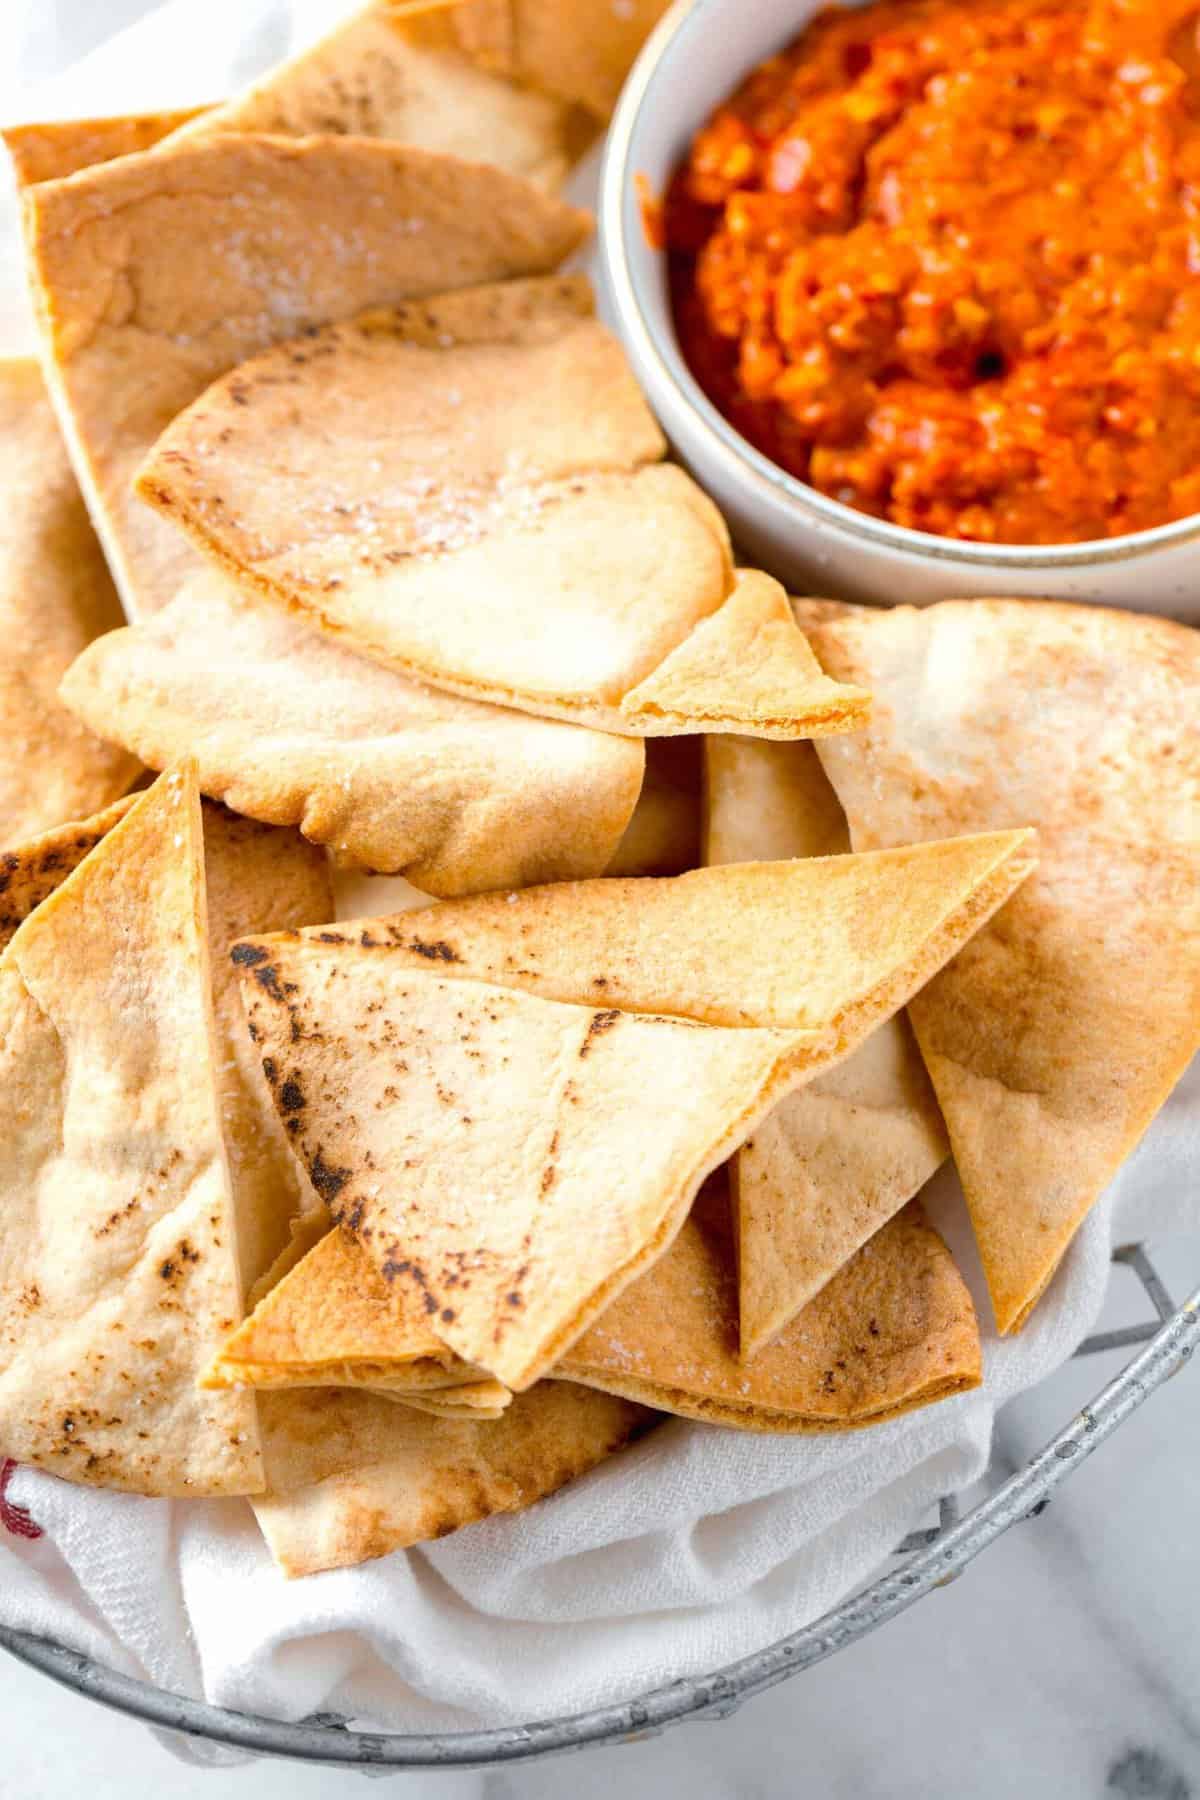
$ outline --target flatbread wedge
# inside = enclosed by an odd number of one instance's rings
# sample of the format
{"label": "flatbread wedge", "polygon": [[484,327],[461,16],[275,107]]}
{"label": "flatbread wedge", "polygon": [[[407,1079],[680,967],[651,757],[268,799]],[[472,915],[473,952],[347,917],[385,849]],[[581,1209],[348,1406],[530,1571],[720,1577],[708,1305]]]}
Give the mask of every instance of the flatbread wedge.
{"label": "flatbread wedge", "polygon": [[372,1394],[329,1389],[261,1396],[268,1492],[254,1501],[256,1515],[277,1565],[288,1578],[351,1566],[448,1533],[495,1514],[521,1510],[588,1471],[652,1424],[656,1416],[636,1404],[560,1381],[550,1381],[518,1396],[500,1421],[483,1423],[426,1417]]}
{"label": "flatbread wedge", "polygon": [[266,133],[296,137],[334,133],[389,140],[492,165],[522,177],[551,193],[558,190],[595,133],[595,121],[570,103],[483,67],[460,47],[452,5],[411,6],[376,0],[348,18],[317,45],[266,74],[243,93],[197,117],[177,132],[172,142],[195,141],[221,133]]}
{"label": "flatbread wedge", "polygon": [[[877,1028],[851,1057],[788,1095],[733,1158],[742,1357],[754,1356],[812,1300],[853,1254],[926,1183],[945,1158],[949,1148],[935,1098],[907,1019],[900,1012]],[[810,743],[781,744],[731,737],[706,739],[706,862],[713,864],[763,857],[824,856],[850,848],[845,818]]]}
{"label": "flatbread wedge", "polygon": [[94,638],[120,622],[120,606],[94,534],[35,361],[0,358],[0,476],[6,505],[0,538],[0,720],[6,748],[0,768],[0,844],[11,845],[98,810],[127,791],[139,771],[136,761],[123,748],[102,742],[68,713],[56,697],[59,678],[76,654]]}
{"label": "flatbread wedge", "polygon": [[222,1125],[237,1220],[237,1241],[243,1289],[248,1290],[271,1267],[291,1240],[293,1223],[320,1207],[290,1149],[263,1076],[261,1062],[247,1030],[236,973],[230,958],[232,944],[250,932],[290,929],[333,917],[334,906],[327,858],[294,831],[269,827],[206,800],[202,806],[209,956],[219,1059],[218,1080]]}
{"label": "flatbread wedge", "polygon": [[848,1260],[827,1285],[747,1367],[739,1358],[737,1281],[726,1191],[704,1194],[667,1254],[619,1298],[561,1360],[559,1374],[703,1422],[752,1431],[802,1434],[863,1428],[980,1385],[981,1343],[970,1295],[945,1245],[915,1202],[896,1215]]}
{"label": "flatbread wedge", "polygon": [[550,270],[577,246],[589,226],[587,217],[501,171],[418,150],[363,139],[230,136],[126,157],[28,190],[25,201],[26,238],[46,375],[79,477],[130,617],[144,616],[173,597],[195,564],[183,540],[137,502],[130,489],[133,473],[165,426],[218,376],[261,349],[321,322],[454,287]]}
{"label": "flatbread wedge", "polygon": [[358,657],[279,609],[241,603],[222,577],[204,570],[166,607],[146,622],[99,639],[68,671],[60,691],[73,712],[159,769],[184,752],[195,755],[204,792],[259,820],[296,826],[344,867],[407,875],[429,893],[452,896],[500,887],[600,874],[614,855],[638,798],[645,763],[641,743],[440,694]]}
{"label": "flatbread wedge", "polygon": [[35,123],[5,128],[0,134],[8,152],[20,190],[45,181],[63,179],[84,169],[119,157],[145,151],[203,114],[203,109],[183,109],[177,111]]}
{"label": "flatbread wedge", "polygon": [[28,915],[47,898],[93,849],[133,805],[137,796],[127,796],[88,818],[63,824],[0,855],[0,951],[5,947]]}
{"label": "flatbread wedge", "polygon": [[[217,1060],[222,1120],[238,1219],[238,1247],[244,1281],[253,1284],[292,1241],[291,1227],[303,1214],[321,1209],[289,1151],[246,1028],[230,954],[231,944],[251,931],[290,929],[333,917],[333,897],[326,859],[293,832],[271,829],[206,801],[202,807],[208,945],[219,1053]],[[0,948],[139,800],[133,794],[86,820],[58,828],[0,858]]]}
{"label": "flatbread wedge", "polygon": [[702,1180],[754,1126],[804,1032],[704,1029],[690,1022],[554,1002],[477,981],[463,982],[409,966],[402,952],[282,934],[236,945],[248,1019],[292,1146],[336,1219],[359,1238],[384,1278],[412,1278],[439,1339],[463,1359],[516,1391],[532,1385],[629,1281],[668,1247]]}
{"label": "flatbread wedge", "polygon": [[186,531],[202,551],[249,592],[286,606],[388,667],[449,692],[635,736],[733,729],[788,738],[853,728],[866,714],[868,695],[827,681],[795,624],[783,589],[763,574],[733,572],[726,528],[714,506],[679,467],[663,463],[666,445],[614,336],[594,318],[589,284],[578,276],[484,285],[331,325],[306,340],[275,346],[217,381],[166,429],[136,477],[137,492]]}
{"label": "flatbread wedge", "polygon": [[881,706],[858,751],[821,757],[861,848],[1028,820],[1038,826],[1038,873],[912,1004],[910,1014],[946,1123],[973,1220],[1000,1330],[1019,1330],[1052,1276],[1081,1220],[1141,1136],[1198,1046],[1200,1018],[1200,633],[1164,620],[1069,604],[988,600],[879,613],[855,609],[816,624],[812,639],[825,665],[841,677],[870,680]]}
{"label": "flatbread wedge", "polygon": [[714,1025],[810,1032],[788,1062],[788,1086],[849,1055],[873,1029],[907,1002],[1029,875],[1036,858],[1032,832],[1017,830],[916,846],[868,856],[853,855],[713,867],[666,879],[613,878],[539,887],[445,903],[390,919],[360,920],[301,935],[308,941],[379,947],[388,959],[571,1003],[667,1015]]}
{"label": "flatbread wedge", "polygon": [[506,1389],[454,1355],[434,1333],[419,1285],[403,1278],[386,1279],[355,1240],[334,1226],[265,1297],[221,1349],[202,1379],[205,1386],[243,1386],[266,1389],[333,1385],[391,1390],[395,1398],[439,1394],[444,1403],[498,1414],[511,1398]]}
{"label": "flatbread wedge", "polygon": [[607,121],[615,107],[620,89],[647,36],[667,9],[670,0],[574,0],[566,7],[558,0],[466,0],[454,13],[458,40],[485,64],[584,105],[601,121]]}
{"label": "flatbread wedge", "polygon": [[5,1453],[75,1481],[157,1495],[237,1494],[261,1490],[263,1478],[253,1399],[235,1392],[201,1393],[196,1380],[241,1313],[236,1222],[223,1141],[206,944],[201,815],[194,772],[185,765],[161,778],[21,926],[0,959],[0,1078],[4,1091],[6,1198],[0,1229],[0,1441]]}

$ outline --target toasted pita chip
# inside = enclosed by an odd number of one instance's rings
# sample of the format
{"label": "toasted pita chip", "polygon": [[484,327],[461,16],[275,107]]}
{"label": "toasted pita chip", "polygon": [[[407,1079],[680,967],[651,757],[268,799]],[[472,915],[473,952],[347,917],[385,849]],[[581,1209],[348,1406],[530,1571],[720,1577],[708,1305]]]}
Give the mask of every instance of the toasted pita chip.
{"label": "toasted pita chip", "polygon": [[[388,1389],[399,1399],[411,1392],[446,1390],[447,1403],[501,1410],[509,1399],[508,1391],[456,1357],[433,1331],[421,1289],[410,1279],[385,1278],[356,1241],[334,1227],[276,1285],[224,1345],[203,1377],[205,1386],[246,1386],[260,1388],[343,1386]],[[463,1390],[452,1398],[449,1389]]]}
{"label": "toasted pita chip", "polygon": [[665,1257],[621,1296],[565,1355],[557,1374],[703,1422],[760,1432],[807,1433],[862,1428],[976,1387],[981,1379],[981,1342],[970,1295],[943,1241],[914,1202],[891,1220],[850,1258],[820,1293],[747,1368],[738,1356],[738,1287],[726,1191],[704,1194]]}
{"label": "toasted pita chip", "polygon": [[313,1204],[305,1206],[291,1222],[289,1237],[273,1261],[248,1289],[246,1312],[251,1314],[270,1293],[308,1254],[333,1229],[333,1222],[328,1210],[309,1186]]}
{"label": "toasted pita chip", "polygon": [[229,137],[131,156],[28,190],[25,228],[48,377],[78,473],[131,617],[154,610],[172,598],[196,563],[181,538],[137,502],[129,487],[139,463],[170,420],[218,376],[259,350],[319,322],[452,287],[549,270],[578,244],[589,223],[584,216],[501,171],[413,149],[359,139]]}
{"label": "toasted pita chip", "polygon": [[327,327],[306,341],[277,346],[218,380],[164,432],[137,476],[137,489],[241,585],[298,611],[389,667],[450,692],[635,735],[729,729],[792,737],[853,728],[866,714],[868,696],[830,682],[821,672],[777,583],[753,572],[734,580],[726,528],[714,506],[681,469],[660,463],[666,447],[615,338],[593,317],[587,280],[574,277],[485,286]]}
{"label": "toasted pita chip", "polygon": [[645,776],[635,810],[605,873],[612,876],[673,876],[695,867],[701,860],[701,741],[694,737],[647,739]]}
{"label": "toasted pita chip", "polygon": [[459,982],[409,967],[401,951],[298,937],[248,941],[236,947],[249,1018],[281,1116],[314,1185],[337,1219],[360,1237],[384,1277],[412,1276],[440,1341],[514,1390],[530,1386],[625,1284],[667,1247],[702,1180],[757,1123],[789,1058],[808,1032],[700,1029],[690,1022],[555,1003],[480,982]]}
{"label": "toasted pita chip", "polygon": [[334,907],[327,859],[294,831],[273,829],[206,801],[203,810],[208,936],[215,1022],[220,1053],[219,1084],[223,1130],[237,1216],[238,1249],[244,1290],[252,1286],[288,1246],[293,1221],[317,1208],[317,1200],[290,1149],[263,1077],[260,1059],[248,1033],[236,974],[230,959],[231,944],[251,932],[284,930],[333,918]]}
{"label": "toasted pita chip", "polygon": [[6,946],[27,916],[50,895],[135,803],[136,796],[127,796],[92,817],[62,825],[0,855],[0,949]]}
{"label": "toasted pita chip", "polygon": [[21,926],[0,960],[6,1199],[0,1222],[0,1441],[6,1453],[75,1481],[158,1495],[232,1494],[261,1490],[262,1469],[252,1396],[200,1393],[196,1380],[240,1314],[236,1224],[223,1143],[206,955],[201,820],[194,772],[185,768],[163,777]]}
{"label": "toasted pita chip", "polygon": [[364,7],[313,48],[268,73],[243,94],[199,116],[174,135],[174,144],[231,132],[297,136],[333,134],[385,139],[492,165],[525,178],[549,192],[557,191],[595,133],[595,121],[570,104],[483,68],[460,47],[450,6],[410,7],[383,1]]}
{"label": "toasted pita chip", "polygon": [[427,1418],[375,1395],[328,1389],[261,1396],[268,1493],[254,1502],[256,1515],[278,1567],[290,1578],[353,1565],[446,1534],[494,1514],[521,1510],[591,1469],[653,1422],[654,1415],[641,1406],[564,1382],[550,1380],[517,1397],[498,1423]]}
{"label": "toasted pita chip", "polygon": [[161,768],[185,751],[197,758],[203,790],[243,813],[276,824],[295,824],[345,867],[407,874],[427,892],[449,895],[599,874],[613,855],[637,800],[644,762],[641,743],[437,693],[356,656],[277,608],[241,605],[221,577],[203,570],[168,607],[140,626],[106,635],[75,663],[62,683],[62,697],[77,715]]}
{"label": "toasted pita chip", "polygon": [[100,741],[65,710],[55,695],[59,679],[73,657],[97,635],[120,623],[120,607],[100,549],[94,536],[35,361],[0,358],[0,476],[5,498],[5,522],[0,535],[0,720],[6,751],[0,767],[0,844],[13,844],[100,809],[128,790],[139,768],[126,751]]}
{"label": "toasted pita chip", "polygon": [[[260,1061],[250,1042],[229,952],[233,942],[250,932],[290,929],[333,917],[333,898],[326,859],[293,832],[273,830],[207,802],[202,808],[209,954],[218,1039],[221,1112],[238,1217],[238,1242],[244,1281],[253,1282],[283,1253],[293,1221],[320,1207],[289,1150],[263,1078]],[[0,858],[0,948],[7,944],[26,917],[53,892],[137,802],[134,794],[91,818],[58,829]]]}
{"label": "toasted pita chip", "polygon": [[[852,1056],[785,1098],[734,1159],[742,1354],[753,1356],[815,1296],[858,1248],[913,1196],[943,1161],[949,1149],[935,1098],[907,1020],[900,1013],[876,1029]],[[762,857],[824,856],[848,850],[849,836],[844,816],[811,746],[726,737],[706,739],[706,860],[712,864]]]}
{"label": "toasted pita chip", "polygon": [[560,0],[468,0],[454,11],[458,40],[485,64],[586,106],[599,120],[607,121],[616,104],[620,89],[647,36],[667,9],[671,0],[571,0],[569,7]]}
{"label": "toasted pita chip", "polygon": [[1162,619],[1051,602],[971,600],[889,612],[853,611],[818,626],[813,643],[834,674],[870,680],[881,700],[877,718],[856,752],[822,757],[860,848],[1024,821],[1036,823],[1041,850],[1038,874],[913,1002],[910,1014],[950,1133],[1001,1331],[1019,1330],[1048,1282],[1078,1225],[1146,1128],[1198,1046],[1200,1016],[1200,634]]}
{"label": "toasted pita chip", "polygon": [[203,114],[203,108],[115,117],[45,122],[5,128],[0,134],[12,162],[18,186],[22,189],[41,182],[66,178],[84,169],[119,157],[144,151]]}
{"label": "toasted pita chip", "polygon": [[699,870],[671,879],[602,879],[489,895],[302,935],[317,941],[386,946],[416,968],[433,964],[456,977],[492,982],[554,1000],[682,1017],[713,1025],[804,1030],[812,1039],[795,1050],[794,1067],[807,1075],[851,1053],[869,1032],[899,1009],[1007,898],[1035,865],[1033,834],[1027,830],[981,835],[876,854],[735,865]]}

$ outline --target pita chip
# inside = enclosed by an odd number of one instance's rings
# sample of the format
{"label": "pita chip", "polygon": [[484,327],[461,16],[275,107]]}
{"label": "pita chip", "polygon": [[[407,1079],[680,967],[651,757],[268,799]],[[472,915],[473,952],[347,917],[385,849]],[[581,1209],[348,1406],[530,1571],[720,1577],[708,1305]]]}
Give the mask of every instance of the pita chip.
{"label": "pita chip", "polygon": [[0,133],[10,157],[20,190],[41,182],[66,178],[85,168],[148,149],[202,114],[202,108],[171,112],[46,122],[6,128]]}
{"label": "pita chip", "polygon": [[[814,1297],[865,1241],[921,1188],[944,1160],[949,1147],[930,1083],[906,1018],[900,1012],[876,1028],[852,1056],[786,1097],[737,1154],[734,1165],[742,1355],[752,1357]],[[811,746],[726,737],[706,739],[706,860],[714,865],[758,856],[785,857],[834,855],[850,848],[845,818]]]}
{"label": "pita chip", "polygon": [[329,326],[308,340],[275,347],[216,382],[165,431],[138,474],[137,491],[248,591],[289,607],[389,668],[453,693],[636,736],[730,729],[786,737],[850,729],[865,717],[869,696],[825,678],[792,616],[784,590],[763,574],[733,572],[726,528],[715,507],[680,468],[662,462],[666,446],[615,337],[593,316],[590,285],[578,276],[482,286]]}
{"label": "pita chip", "polygon": [[384,946],[390,959],[519,990],[564,1002],[667,1015],[714,1025],[805,1032],[788,1063],[805,1077],[849,1054],[875,1026],[898,1010],[1027,877],[1035,862],[1031,832],[1013,830],[878,853],[706,868],[668,879],[608,878],[487,895],[303,935],[306,940]]}
{"label": "pita chip", "polygon": [[669,0],[573,0],[568,7],[559,0],[466,0],[454,13],[458,40],[485,64],[586,106],[599,120],[607,122],[616,104],[620,89],[646,38],[668,8]]}
{"label": "pita chip", "polygon": [[86,819],[66,823],[0,855],[0,951],[4,948],[28,915],[55,890],[134,804],[137,796],[128,796]]}
{"label": "pita chip", "polygon": [[970,1295],[944,1243],[915,1202],[891,1219],[850,1258],[826,1286],[747,1367],[738,1356],[738,1289],[726,1192],[704,1194],[666,1255],[615,1301],[566,1354],[557,1371],[565,1377],[706,1423],[759,1432],[808,1433],[864,1428],[977,1386],[981,1378],[981,1341]]}
{"label": "pita chip", "polygon": [[35,361],[0,358],[0,475],[5,497],[4,525],[0,533],[0,720],[5,736],[5,754],[0,769],[0,844],[14,844],[102,808],[129,789],[139,770],[136,762],[124,749],[102,742],[68,713],[57,698],[58,681],[71,660],[97,635],[120,623],[120,606],[94,534]]}
{"label": "pita chip", "polygon": [[222,1348],[203,1378],[205,1386],[243,1386],[267,1389],[332,1385],[390,1390],[396,1399],[438,1395],[438,1404],[500,1413],[510,1398],[507,1390],[455,1356],[432,1330],[421,1287],[406,1277],[385,1279],[357,1241],[334,1227],[270,1290]]}
{"label": "pita chip", "polygon": [[594,120],[569,103],[485,68],[463,50],[454,27],[452,5],[405,6],[381,0],[353,14],[315,47],[273,70],[240,95],[200,115],[173,136],[173,145],[230,132],[298,136],[333,134],[385,139],[496,166],[554,193],[597,130]]}
{"label": "pita chip", "polygon": [[130,484],[140,462],[169,421],[220,375],[261,349],[327,320],[455,287],[550,270],[580,243],[588,218],[502,171],[388,143],[359,139],[231,136],[145,151],[30,189],[25,198],[26,239],[47,377],[79,477],[131,618],[153,611],[172,597],[196,564],[183,541],[135,499]]}
{"label": "pita chip", "polygon": [[554,1002],[477,981],[461,982],[409,967],[402,952],[339,942],[330,935],[248,940],[235,948],[252,1032],[294,1149],[335,1218],[361,1239],[384,1278],[412,1277],[439,1339],[462,1358],[515,1390],[530,1386],[623,1287],[669,1245],[703,1179],[751,1129],[803,1032],[701,1029],[690,1022]]}
{"label": "pita chip", "polygon": [[225,1145],[237,1216],[237,1238],[243,1289],[249,1289],[277,1259],[290,1240],[293,1222],[318,1208],[316,1198],[293,1156],[264,1080],[260,1060],[247,1029],[236,972],[230,960],[231,944],[253,931],[286,930],[332,918],[334,909],[327,858],[293,830],[274,829],[207,801],[202,807],[210,968],[219,1058],[218,1085]]}
{"label": "pita chip", "polygon": [[1019,1330],[1053,1274],[1081,1220],[1142,1135],[1198,1046],[1200,1015],[1200,633],[1162,619],[1051,602],[974,600],[883,612],[853,609],[816,625],[812,639],[824,664],[838,676],[871,681],[880,707],[856,754],[822,756],[859,848],[1030,821],[1038,827],[1038,872],[913,1002],[909,1011],[949,1132],[1001,1331]]}
{"label": "pita chip", "polygon": [[280,609],[242,604],[222,577],[204,570],[166,607],[146,622],[99,639],[68,671],[60,691],[73,712],[159,769],[184,752],[196,757],[202,789],[240,812],[275,825],[292,825],[329,850],[341,867],[407,875],[429,893],[454,896],[498,887],[598,875],[613,857],[637,800],[645,761],[641,743],[438,693],[359,657]]}
{"label": "pita chip", "polygon": [[6,1198],[0,1230],[0,1440],[6,1454],[75,1481],[157,1495],[237,1494],[262,1488],[262,1468],[252,1396],[200,1391],[196,1382],[241,1312],[235,1216],[223,1141],[206,946],[201,816],[194,772],[185,767],[161,778],[21,926],[0,959]]}
{"label": "pita chip", "polygon": [[350,1566],[447,1534],[492,1515],[524,1509],[597,1465],[652,1423],[654,1415],[634,1403],[561,1381],[547,1381],[516,1397],[502,1419],[494,1423],[429,1417],[371,1394],[329,1388],[260,1396],[268,1492],[255,1500],[255,1513],[276,1563],[289,1578]]}
{"label": "pita chip", "polygon": [[[236,979],[229,955],[231,944],[251,931],[290,929],[333,917],[333,897],[326,858],[293,832],[272,829],[207,802],[202,807],[208,940],[216,1028],[222,1054],[218,1057],[221,1111],[238,1215],[238,1242],[244,1281],[255,1282],[287,1246],[292,1222],[319,1206],[289,1150],[247,1032]],[[64,826],[0,857],[0,950],[9,942],[26,917],[52,893],[140,799],[133,794],[87,820]]]}

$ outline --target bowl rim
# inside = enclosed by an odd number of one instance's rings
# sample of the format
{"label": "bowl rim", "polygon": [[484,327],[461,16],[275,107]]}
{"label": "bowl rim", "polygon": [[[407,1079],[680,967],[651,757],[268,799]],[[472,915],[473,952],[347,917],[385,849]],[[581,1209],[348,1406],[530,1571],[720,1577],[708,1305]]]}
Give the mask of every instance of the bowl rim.
{"label": "bowl rim", "polygon": [[1058,545],[995,544],[938,537],[861,512],[796,479],[743,438],[708,398],[686,364],[672,330],[661,331],[645,305],[642,287],[635,275],[627,239],[639,129],[667,66],[705,27],[719,0],[675,0],[647,41],[625,85],[608,133],[600,177],[598,244],[601,267],[622,336],[641,377],[671,436],[691,433],[731,477],[770,507],[783,502],[821,532],[834,532],[906,558],[976,567],[1060,570],[1128,561],[1184,544],[1200,536],[1200,513],[1137,532]]}

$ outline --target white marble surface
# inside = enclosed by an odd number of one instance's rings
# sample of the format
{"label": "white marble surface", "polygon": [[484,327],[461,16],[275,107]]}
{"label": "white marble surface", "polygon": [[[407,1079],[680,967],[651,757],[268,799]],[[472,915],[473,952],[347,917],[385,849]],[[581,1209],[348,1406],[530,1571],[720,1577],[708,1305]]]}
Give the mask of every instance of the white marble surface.
{"label": "white marble surface", "polygon": [[[683,1727],[657,1740],[495,1774],[393,1777],[393,1785],[439,1800],[609,1800],[615,1784],[632,1797],[684,1794],[688,1800],[769,1800],[790,1795],[835,1800],[927,1800],[944,1793],[980,1800],[1102,1800],[1200,1800],[1200,1531],[1200,1369],[1192,1367],[1163,1389],[1073,1476],[1043,1515],[1012,1530],[959,1579],[852,1649],[750,1703],[732,1720]],[[102,1712],[8,1660],[0,1664],[5,1701],[0,1793],[4,1800],[122,1800],[143,1791],[168,1800],[256,1795],[256,1800],[321,1800],[355,1791],[355,1778],[338,1771],[264,1762],[210,1771],[178,1763],[141,1726]],[[994,1456],[998,1472],[1017,1467],[1117,1370],[1125,1357],[1111,1354],[1074,1363],[1003,1413]],[[1176,1242],[1155,1248],[1155,1260],[1178,1299],[1200,1278],[1200,1244]],[[1105,1324],[1129,1323],[1147,1310],[1131,1275],[1117,1270]]]}

